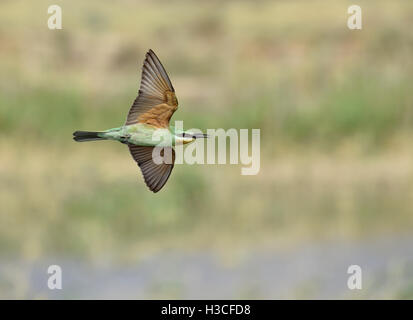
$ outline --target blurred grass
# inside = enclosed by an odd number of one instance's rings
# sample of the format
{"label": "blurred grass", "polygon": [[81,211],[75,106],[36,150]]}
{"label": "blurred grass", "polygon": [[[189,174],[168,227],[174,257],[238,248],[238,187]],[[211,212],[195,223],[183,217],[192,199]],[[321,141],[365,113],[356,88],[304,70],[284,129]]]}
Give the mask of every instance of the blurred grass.
{"label": "blurred grass", "polygon": [[[413,136],[412,90],[413,3],[401,1],[360,2],[363,9],[363,31],[350,31],[346,25],[348,1],[284,1],[234,2],[144,1],[137,3],[122,1],[116,6],[107,1],[55,1],[63,7],[63,30],[47,30],[47,1],[5,1],[0,4],[0,165],[0,253],[35,257],[52,253],[84,255],[114,255],[122,257],[170,246],[232,248],[258,244],[281,246],[293,243],[328,239],[332,237],[357,238],[374,234],[411,232],[413,226],[412,207],[413,176],[411,143]],[[138,90],[142,60],[148,47],[154,49],[165,65],[177,91],[180,107],[173,120],[183,119],[186,128],[261,128],[261,174],[251,177],[240,176],[240,166],[177,166],[165,189],[156,196],[147,191],[136,167],[124,146],[111,143],[73,144],[70,134],[77,129],[99,130],[121,125]]]}

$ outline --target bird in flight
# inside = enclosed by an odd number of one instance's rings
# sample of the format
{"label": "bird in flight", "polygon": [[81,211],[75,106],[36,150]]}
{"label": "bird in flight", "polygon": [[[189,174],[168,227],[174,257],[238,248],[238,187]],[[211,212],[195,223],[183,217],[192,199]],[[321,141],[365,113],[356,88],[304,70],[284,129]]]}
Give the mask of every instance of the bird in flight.
{"label": "bird in flight", "polygon": [[122,127],[114,128],[99,132],[83,131],[75,131],[73,135],[74,140],[80,142],[100,140],[115,140],[127,145],[133,158],[140,168],[146,184],[150,190],[156,193],[165,185],[172,171],[175,160],[175,152],[173,146],[190,143],[199,138],[207,138],[206,134],[189,132],[177,129],[169,124],[170,119],[178,107],[178,103],[173,86],[165,70],[160,61],[153,51],[149,50],[146,55],[142,70],[141,82],[138,95],[129,111],[126,122]]}

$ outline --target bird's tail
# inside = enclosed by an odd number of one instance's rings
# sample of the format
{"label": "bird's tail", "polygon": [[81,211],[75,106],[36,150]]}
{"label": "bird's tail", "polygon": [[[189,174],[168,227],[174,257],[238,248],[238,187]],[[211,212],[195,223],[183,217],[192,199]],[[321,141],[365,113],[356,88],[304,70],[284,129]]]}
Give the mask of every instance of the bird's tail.
{"label": "bird's tail", "polygon": [[101,140],[105,140],[108,139],[102,136],[103,132],[99,132],[81,131],[75,131],[73,134],[73,139],[78,142],[92,141]]}

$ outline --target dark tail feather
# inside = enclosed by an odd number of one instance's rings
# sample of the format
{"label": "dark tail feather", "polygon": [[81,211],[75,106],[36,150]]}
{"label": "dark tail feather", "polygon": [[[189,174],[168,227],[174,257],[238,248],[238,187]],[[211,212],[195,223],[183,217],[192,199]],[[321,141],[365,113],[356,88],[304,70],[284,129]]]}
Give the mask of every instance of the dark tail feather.
{"label": "dark tail feather", "polygon": [[75,131],[73,134],[73,139],[78,142],[92,141],[101,140],[106,140],[106,138],[101,137],[98,135],[102,133],[101,132],[97,132],[81,131]]}

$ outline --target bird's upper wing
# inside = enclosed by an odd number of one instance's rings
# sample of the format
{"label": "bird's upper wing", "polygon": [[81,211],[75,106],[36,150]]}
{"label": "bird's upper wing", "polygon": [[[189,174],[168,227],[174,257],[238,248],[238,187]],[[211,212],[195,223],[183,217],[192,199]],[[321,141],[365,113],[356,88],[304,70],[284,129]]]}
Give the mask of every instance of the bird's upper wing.
{"label": "bird's upper wing", "polygon": [[[141,170],[146,184],[150,190],[156,193],[165,185],[169,177],[174,166],[175,158],[175,150],[171,147],[163,147],[159,151],[158,155],[153,158],[153,152],[154,148],[158,148],[160,147],[143,146],[129,145],[129,149],[131,154],[134,159],[138,164]],[[156,157],[162,157],[158,162]],[[156,163],[162,161],[165,161],[158,164]]]}
{"label": "bird's upper wing", "polygon": [[142,75],[140,88],[138,96],[135,100],[128,114],[126,124],[127,125],[138,123],[145,123],[156,127],[163,128],[169,127],[169,120],[178,107],[178,103],[173,86],[166,72],[161,63],[153,51],[149,50],[146,55],[142,70]]}

